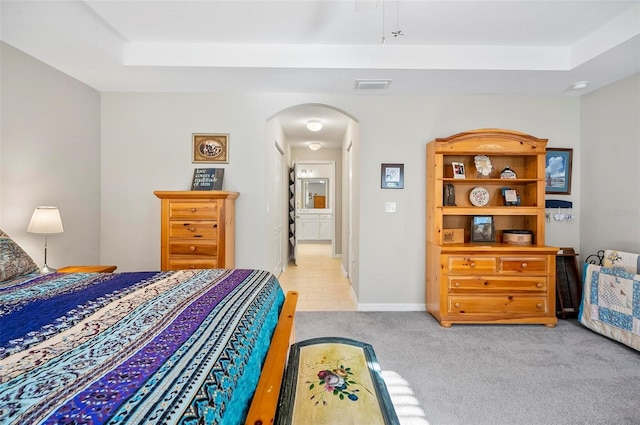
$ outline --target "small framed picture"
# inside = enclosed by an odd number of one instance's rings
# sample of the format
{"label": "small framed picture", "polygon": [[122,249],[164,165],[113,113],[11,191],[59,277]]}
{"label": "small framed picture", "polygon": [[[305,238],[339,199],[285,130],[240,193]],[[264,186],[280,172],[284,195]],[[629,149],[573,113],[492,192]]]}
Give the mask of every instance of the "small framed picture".
{"label": "small framed picture", "polygon": [[382,164],[381,169],[381,188],[386,189],[403,189],[404,185],[404,174],[403,170],[404,168],[404,164]]}
{"label": "small framed picture", "polygon": [[458,178],[463,179],[465,178],[465,167],[464,163],[460,162],[452,162],[453,174],[454,178]]}
{"label": "small framed picture", "polygon": [[571,192],[572,154],[573,149],[555,148],[546,148],[545,178],[545,192],[548,194],[564,194],[569,195]]}
{"label": "small framed picture", "polygon": [[507,187],[503,187],[501,190],[503,198],[503,202],[505,206],[516,206],[520,205],[520,198],[519,194],[517,190]]}
{"label": "small framed picture", "polygon": [[229,134],[214,134],[194,133],[192,136],[192,163],[218,163],[225,164],[229,162]]}
{"label": "small framed picture", "polygon": [[493,216],[473,216],[471,219],[471,233],[470,242],[495,242],[495,234],[494,221]]}

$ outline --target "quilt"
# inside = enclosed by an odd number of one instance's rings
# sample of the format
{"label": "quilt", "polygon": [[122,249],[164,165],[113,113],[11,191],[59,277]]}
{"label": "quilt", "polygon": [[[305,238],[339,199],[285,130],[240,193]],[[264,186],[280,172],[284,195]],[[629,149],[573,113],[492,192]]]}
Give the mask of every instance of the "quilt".
{"label": "quilt", "polygon": [[162,272],[91,273],[36,275],[0,284],[0,424],[225,424],[242,423],[257,383],[284,296],[276,278],[268,272],[248,269],[209,269]]}
{"label": "quilt", "polygon": [[579,318],[580,322],[587,327],[603,335],[636,349],[640,351],[640,275],[631,273],[622,268],[611,268],[587,263],[584,270],[584,278],[583,297],[580,309]]}

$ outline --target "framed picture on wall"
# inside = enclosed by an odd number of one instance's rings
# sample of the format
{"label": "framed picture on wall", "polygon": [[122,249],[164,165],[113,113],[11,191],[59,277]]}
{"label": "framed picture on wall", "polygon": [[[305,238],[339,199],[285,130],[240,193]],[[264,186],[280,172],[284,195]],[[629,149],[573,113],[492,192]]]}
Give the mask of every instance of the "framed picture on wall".
{"label": "framed picture on wall", "polygon": [[386,189],[403,189],[404,185],[404,178],[403,174],[404,164],[382,164],[381,169],[381,188]]}
{"label": "framed picture on wall", "polygon": [[545,173],[545,192],[548,194],[564,194],[569,195],[571,192],[572,154],[573,149],[557,148],[547,148],[546,152]]}
{"label": "framed picture on wall", "polygon": [[192,163],[223,163],[225,164],[229,162],[229,134],[197,133],[193,133],[192,138]]}

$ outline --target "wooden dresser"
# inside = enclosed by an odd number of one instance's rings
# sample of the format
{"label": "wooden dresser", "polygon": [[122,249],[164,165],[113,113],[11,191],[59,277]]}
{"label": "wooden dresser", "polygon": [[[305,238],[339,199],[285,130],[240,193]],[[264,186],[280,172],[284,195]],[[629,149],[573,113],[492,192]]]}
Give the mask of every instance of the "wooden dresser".
{"label": "wooden dresser", "polygon": [[[426,290],[426,309],[446,328],[455,323],[518,323],[541,324],[551,327],[557,324],[555,300],[556,247],[545,246],[545,164],[547,140],[512,131],[497,129],[484,129],[457,134],[447,138],[436,139],[427,145]],[[472,235],[472,217],[491,217],[494,223],[494,239],[479,243]],[[526,232],[533,238],[530,244],[503,243],[505,233]],[[485,177],[476,170],[476,162],[480,156],[488,156],[494,170]],[[518,196],[517,203],[507,203],[503,195],[505,189],[517,190]],[[478,205],[477,198],[470,197],[479,190],[487,194],[483,204]],[[464,178],[456,177],[453,170],[456,165],[467,170]],[[501,170],[510,169],[516,174],[515,178],[501,178]],[[463,235],[461,240],[453,240],[450,235],[454,233]],[[447,195],[455,191],[455,201]]]}
{"label": "wooden dresser", "polygon": [[235,268],[235,200],[240,194],[236,192],[220,191],[155,191],[154,194],[161,199],[161,270],[193,269],[210,268]]}

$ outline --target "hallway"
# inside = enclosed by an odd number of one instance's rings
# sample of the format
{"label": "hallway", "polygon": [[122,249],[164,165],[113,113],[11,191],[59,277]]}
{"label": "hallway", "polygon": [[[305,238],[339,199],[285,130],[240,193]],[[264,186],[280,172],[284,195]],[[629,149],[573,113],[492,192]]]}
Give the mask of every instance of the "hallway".
{"label": "hallway", "polygon": [[357,307],[352,297],[350,282],[342,273],[340,258],[331,258],[331,244],[298,244],[298,266],[290,263],[284,272],[278,277],[284,291],[297,290],[299,295],[297,311],[356,311]]}

